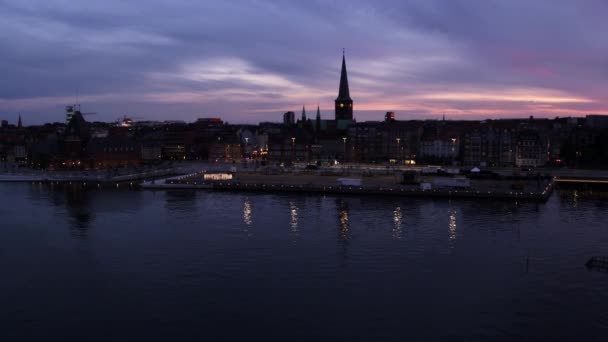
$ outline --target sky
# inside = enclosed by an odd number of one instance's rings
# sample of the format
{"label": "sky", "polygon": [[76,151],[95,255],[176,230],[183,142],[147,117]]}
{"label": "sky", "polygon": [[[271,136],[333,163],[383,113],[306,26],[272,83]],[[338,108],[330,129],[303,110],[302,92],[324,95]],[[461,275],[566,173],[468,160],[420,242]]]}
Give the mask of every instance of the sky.
{"label": "sky", "polygon": [[20,112],[25,124],[65,120],[65,105],[80,103],[84,112],[96,112],[87,120],[112,121],[125,115],[138,120],[194,120],[200,117],[220,117],[229,123],[251,123],[282,120],[282,113],[291,109],[299,115],[304,104],[310,118],[320,105],[323,119],[334,119],[334,101],[338,91],[342,53],[345,48],[351,96],[354,101],[354,116],[358,121],[381,120],[385,111],[395,111],[398,119],[480,119],[491,118],[581,116],[592,113],[608,113],[608,19],[608,0],[369,0],[244,1],[208,0],[134,1],[0,0],[0,118],[15,122]]}

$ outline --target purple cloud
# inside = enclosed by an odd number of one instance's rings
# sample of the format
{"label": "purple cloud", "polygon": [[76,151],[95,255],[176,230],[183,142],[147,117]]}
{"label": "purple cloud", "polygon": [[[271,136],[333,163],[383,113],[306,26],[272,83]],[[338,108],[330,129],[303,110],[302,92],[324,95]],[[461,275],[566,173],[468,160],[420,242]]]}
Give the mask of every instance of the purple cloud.
{"label": "purple cloud", "polygon": [[62,107],[79,99],[88,110],[100,113],[96,119],[111,120],[124,114],[150,119],[182,119],[190,121],[201,116],[220,116],[231,122],[256,122],[262,120],[280,120],[282,111],[320,104],[324,117],[333,118],[333,100],[337,93],[342,48],[346,48],[351,94],[355,102],[355,116],[360,120],[381,120],[383,110],[395,110],[401,118],[438,117],[445,113],[460,117],[583,115],[587,113],[607,111],[608,45],[603,43],[608,24],[601,15],[608,11],[608,5],[602,1],[528,1],[520,0],[486,1],[431,0],[393,1],[203,1],[108,1],[93,3],[70,1],[0,1],[0,116],[8,118],[21,111],[29,122],[63,121]]}

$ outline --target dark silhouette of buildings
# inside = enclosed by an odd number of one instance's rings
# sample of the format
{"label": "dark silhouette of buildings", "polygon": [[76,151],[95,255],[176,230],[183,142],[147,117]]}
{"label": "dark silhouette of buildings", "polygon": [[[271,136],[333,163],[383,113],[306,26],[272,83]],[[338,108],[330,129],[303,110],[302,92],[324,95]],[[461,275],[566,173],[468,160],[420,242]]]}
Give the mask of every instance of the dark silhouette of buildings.
{"label": "dark silhouette of buildings", "polygon": [[608,167],[608,116],[590,114],[585,118],[526,119],[467,120],[398,120],[395,112],[388,112],[376,121],[356,122],[353,118],[353,101],[350,95],[345,59],[343,55],[338,96],[335,101],[335,119],[322,119],[319,105],[314,119],[308,118],[304,106],[300,117],[296,118],[294,111],[283,113],[282,123],[263,122],[258,125],[230,125],[217,118],[202,118],[192,123],[177,121],[151,122],[132,122],[129,126],[98,122],[86,122],[78,106],[66,106],[66,122],[23,127],[20,114],[16,126],[2,120],[0,127],[0,161],[5,163],[4,168],[25,165],[40,168],[73,168],[78,169],[128,167],[143,164],[155,164],[165,160],[205,160],[216,162],[264,161],[273,164],[300,162],[320,164],[350,162],[409,164],[418,163],[487,166],[537,167],[541,166]]}

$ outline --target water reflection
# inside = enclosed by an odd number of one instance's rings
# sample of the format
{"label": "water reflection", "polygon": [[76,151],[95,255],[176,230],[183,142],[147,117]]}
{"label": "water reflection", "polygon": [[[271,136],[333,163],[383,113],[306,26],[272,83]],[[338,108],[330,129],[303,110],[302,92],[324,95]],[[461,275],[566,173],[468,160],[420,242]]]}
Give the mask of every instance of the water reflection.
{"label": "water reflection", "polygon": [[[51,182],[46,184],[38,183],[33,184],[29,187],[27,200],[33,203],[44,206],[50,204],[59,217],[67,219],[68,226],[72,235],[79,238],[86,238],[89,230],[97,217],[104,219],[107,214],[133,212],[138,210],[144,205],[142,192],[129,190],[108,190],[100,191],[96,188],[82,183],[63,183],[55,184]],[[178,203],[173,205],[175,207],[179,207]],[[168,198],[168,202],[173,201]]]}
{"label": "water reflection", "polygon": [[89,227],[94,218],[94,213],[91,209],[91,206],[89,200],[88,192],[79,188],[73,187],[68,187],[65,192],[66,204],[69,216],[71,217],[71,234],[80,238],[86,238],[87,236]]}
{"label": "water reflection", "polygon": [[457,226],[456,215],[456,211],[454,208],[450,208],[449,212],[448,229],[448,241],[451,249],[452,248],[453,248],[457,235]]}
{"label": "water reflection", "polygon": [[245,225],[250,226],[252,223],[252,207],[249,198],[245,198],[243,206],[243,221]]}
{"label": "water reflection", "polygon": [[194,190],[173,190],[171,191],[166,191],[166,208],[172,211],[176,211],[182,214],[193,214],[196,210],[196,206],[197,192]]}
{"label": "water reflection", "polygon": [[80,184],[65,184],[58,185],[52,184],[41,184],[35,183],[29,189],[29,200],[36,202],[50,202],[53,206],[58,208],[65,207],[65,213],[67,216],[71,235],[80,238],[86,238],[91,224],[94,220],[95,216],[95,211],[92,207],[91,194]]}
{"label": "water reflection", "polygon": [[348,240],[350,235],[349,211],[348,204],[343,200],[339,199],[337,207],[338,211],[339,229],[339,238],[342,240]]}
{"label": "water reflection", "polygon": [[290,222],[291,232],[294,237],[297,237],[298,233],[298,208],[293,200],[289,202],[290,216]]}
{"label": "water reflection", "polygon": [[392,235],[393,239],[400,240],[401,240],[402,236],[402,210],[400,206],[397,206],[393,211],[393,224]]}

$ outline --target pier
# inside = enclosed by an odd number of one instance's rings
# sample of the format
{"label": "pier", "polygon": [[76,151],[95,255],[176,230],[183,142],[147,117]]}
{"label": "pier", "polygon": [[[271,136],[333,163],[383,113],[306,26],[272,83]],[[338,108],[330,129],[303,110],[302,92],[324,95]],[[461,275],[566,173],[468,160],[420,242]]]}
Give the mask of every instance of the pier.
{"label": "pier", "polygon": [[74,172],[36,172],[10,173],[0,174],[0,182],[33,182],[66,183],[72,182],[93,183],[108,183],[137,182],[146,179],[165,176],[177,173],[176,169],[160,169],[141,172],[137,172],[111,175],[107,173],[99,172],[86,172],[82,171]]}
{"label": "pier", "polygon": [[232,180],[207,181],[203,179],[203,173],[196,173],[141,183],[140,188],[145,189],[200,189],[216,191],[237,191],[278,193],[283,192],[311,194],[339,194],[362,195],[415,197],[470,198],[513,199],[544,201],[551,195],[555,184],[552,179],[529,181],[516,190],[509,187],[514,183],[507,181],[473,181],[472,186],[467,188],[443,187],[424,189],[418,184],[400,184],[398,175],[371,176],[362,178],[362,183],[354,185],[339,184],[340,176],[336,175],[323,175],[305,172],[290,174],[268,175],[251,172],[237,173]]}

